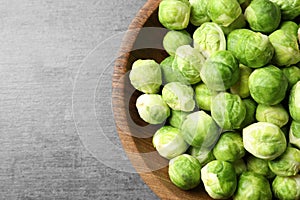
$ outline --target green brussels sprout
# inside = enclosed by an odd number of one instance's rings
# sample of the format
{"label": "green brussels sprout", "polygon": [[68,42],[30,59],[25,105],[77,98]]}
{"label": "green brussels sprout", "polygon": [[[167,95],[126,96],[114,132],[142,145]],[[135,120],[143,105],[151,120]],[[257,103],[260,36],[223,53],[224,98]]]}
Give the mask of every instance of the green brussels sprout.
{"label": "green brussels sprout", "polygon": [[289,99],[289,111],[290,115],[295,121],[300,122],[300,103],[299,105],[300,99],[299,101],[300,95],[300,81],[298,81],[292,88],[290,92]]}
{"label": "green brussels sprout", "polygon": [[243,146],[243,143],[241,135],[239,133],[230,131],[231,132],[228,132],[222,133],[217,143],[216,144],[213,149],[213,153],[217,160],[232,162],[242,158],[245,154],[245,150]]}
{"label": "green brussels sprout", "polygon": [[177,80],[171,81],[169,82],[179,82],[183,83],[187,85],[191,85],[187,79],[183,74],[178,67],[177,63],[176,62],[174,57],[174,60],[172,64],[172,70],[173,74],[172,74],[174,78],[178,79]]}
{"label": "green brussels sprout", "polygon": [[160,64],[163,77],[163,80],[164,84],[172,82],[180,82],[184,83],[188,85],[189,84],[185,77],[183,76],[177,67],[173,67],[173,63],[175,58],[175,56],[169,56],[165,58]]}
{"label": "green brussels sprout", "polygon": [[282,18],[285,20],[292,20],[298,16],[299,14],[300,16],[300,1],[298,0],[269,0],[272,2],[276,4],[280,7],[282,15]]}
{"label": "green brussels sprout", "polygon": [[238,4],[237,0],[209,0],[207,6],[207,12],[210,19],[214,22],[218,24],[226,27],[230,25],[232,23],[239,17],[242,12],[242,10],[239,3]]}
{"label": "green brussels sprout", "polygon": [[171,126],[164,126],[157,130],[153,136],[152,142],[154,147],[162,157],[169,159],[175,158],[176,157],[182,154],[187,150],[189,146],[184,140],[179,129]]}
{"label": "green brussels sprout", "polygon": [[170,179],[174,185],[175,184],[178,187],[184,190],[187,190],[192,189],[199,185],[201,178],[200,180],[201,175],[200,171],[201,169],[201,165],[197,159],[190,155],[186,154],[182,154],[174,158],[169,161],[169,167],[168,172]]}
{"label": "green brussels sprout", "polygon": [[226,50],[226,40],[223,32],[220,26],[215,23],[211,22],[205,22],[199,27],[195,30],[193,34],[194,46],[197,49],[206,57],[208,57],[213,53],[220,50]]}
{"label": "green brussels sprout", "polygon": [[154,94],[143,94],[137,98],[136,105],[139,115],[144,121],[149,123],[152,124],[158,124],[162,123],[167,119],[170,114],[170,110],[168,106],[164,101],[161,96],[162,95]]}
{"label": "green brussels sprout", "polygon": [[237,160],[232,163],[235,169],[235,171],[238,176],[242,174],[242,173],[247,171],[247,166],[244,161],[243,159],[239,159]]}
{"label": "green brussels sprout", "polygon": [[263,176],[250,171],[248,171],[241,174],[238,181],[237,189],[233,197],[233,200],[272,200],[272,193],[270,184],[268,180]]}
{"label": "green brussels sprout", "polygon": [[207,6],[208,0],[189,0],[189,1],[191,5],[191,9],[190,20],[191,24],[196,25],[194,26],[199,26],[204,23],[210,21],[210,19],[207,14],[206,9],[207,11]]}
{"label": "green brussels sprout", "polygon": [[255,157],[256,156],[249,155],[246,160],[247,166],[248,171],[254,172],[254,173],[262,175],[268,179],[271,179],[275,177],[276,176],[275,173],[273,173],[269,167],[268,162],[268,160],[263,159]]}
{"label": "green brussels sprout", "polygon": [[236,29],[240,29],[246,27],[246,20],[243,13],[237,18],[237,19],[228,26],[227,27],[223,26],[220,26],[223,31],[224,34],[227,35],[232,31]]}
{"label": "green brussels sprout", "polygon": [[173,30],[182,30],[186,28],[187,27],[189,23],[191,6],[188,0],[162,0],[159,5],[158,12],[158,17],[159,21],[162,25],[168,29]]}
{"label": "green brussels sprout", "polygon": [[248,152],[257,157],[263,159],[271,160],[276,158],[280,156],[285,151],[287,144],[285,136],[281,129],[277,126],[271,123],[267,122],[257,122],[248,126],[243,129],[243,141],[244,147]]}
{"label": "green brussels sprout", "polygon": [[237,178],[234,166],[230,163],[225,161],[215,160],[214,160],[205,165],[201,170],[201,178],[204,185],[206,191],[209,195],[211,197],[215,199],[225,199],[231,197],[234,193],[236,189],[237,183]]}
{"label": "green brussels sprout", "polygon": [[192,87],[188,85],[186,85],[180,82],[170,82],[172,83],[168,83],[163,87],[162,92],[162,96],[163,100],[167,103],[170,108],[174,110],[181,110],[187,112],[191,111],[193,110],[195,106],[195,102],[193,98],[194,94],[194,91]]}
{"label": "green brussels sprout", "polygon": [[271,106],[262,104],[258,104],[256,111],[256,117],[257,121],[264,122],[269,122],[274,124],[280,127],[282,127],[288,123],[289,119],[289,114],[281,104],[279,104]]}
{"label": "green brussels sprout", "polygon": [[294,145],[298,148],[300,149],[300,122],[297,122],[293,120],[291,123],[289,133],[289,142]]}
{"label": "green brussels sprout", "polygon": [[153,60],[151,59],[144,60],[140,59],[133,63],[132,68],[130,72],[129,77],[131,83],[134,88],[144,93],[151,94],[158,93],[160,89],[160,87],[162,83],[162,75],[160,65]]}
{"label": "green brussels sprout", "polygon": [[172,110],[171,108],[171,114],[169,118],[168,119],[170,125],[177,128],[181,128],[181,126],[183,122],[186,118],[186,116],[190,114],[190,112],[186,112],[179,110]]}
{"label": "green brussels sprout", "polygon": [[279,199],[292,200],[299,200],[300,198],[300,174],[297,175],[288,177],[276,176],[272,183],[272,190],[275,197]]}
{"label": "green brussels sprout", "polygon": [[211,113],[212,117],[216,122],[222,129],[227,130],[238,129],[245,118],[246,112],[246,108],[242,100],[238,95],[232,94],[225,92],[221,92],[212,99],[211,108]]}
{"label": "green brussels sprout", "polygon": [[182,46],[177,48],[174,61],[172,66],[174,70],[178,70],[183,76],[189,84],[195,84],[201,81],[200,75],[200,71],[205,61],[205,59],[201,53],[196,49],[188,45],[184,45]]}
{"label": "green brussels sprout", "polygon": [[[174,60],[174,56],[168,56],[160,63],[163,79],[163,83],[166,83],[179,81],[178,77],[175,71],[173,70],[172,65],[172,64]],[[179,76],[179,71],[178,74]]]}
{"label": "green brussels sprout", "polygon": [[288,87],[289,89],[300,80],[300,68],[296,66],[291,66],[289,67],[283,68],[282,70],[288,81]]}
{"label": "green brussels sprout", "polygon": [[216,92],[208,88],[206,84],[202,83],[200,83],[196,85],[194,91],[195,89],[195,99],[197,104],[199,108],[204,110],[209,111],[211,110],[211,101],[213,97],[217,94]]}
{"label": "green brussels sprout", "polygon": [[252,30],[267,33],[273,32],[279,25],[281,21],[281,13],[280,9],[278,5],[268,0],[252,0],[250,4],[246,9],[244,14],[247,21],[248,21],[249,25]]}
{"label": "green brussels sprout", "polygon": [[249,78],[249,84],[250,94],[255,101],[260,104],[271,105],[275,105],[280,103],[285,97],[286,91],[287,91],[288,83],[287,79],[284,75],[282,71],[278,68],[272,65],[268,65],[268,66],[262,68],[256,69],[252,72]]}
{"label": "green brussels sprout", "polygon": [[274,55],[271,62],[278,66],[289,66],[298,63],[300,60],[300,54],[297,36],[298,25],[295,22],[289,21],[285,22],[283,22],[280,28],[269,35],[269,39],[271,43],[274,48]]}
{"label": "green brussels sprout", "polygon": [[209,149],[190,146],[190,148],[188,150],[189,154],[196,158],[197,158],[201,165],[202,166],[203,166],[212,161],[216,159],[213,154],[213,152]]}
{"label": "green brussels sprout", "polygon": [[234,94],[238,94],[241,98],[246,98],[250,96],[250,92],[248,84],[249,77],[252,72],[252,69],[244,65],[240,64],[239,67],[240,74],[239,79],[234,85],[230,87],[230,92]]}
{"label": "green brussels sprout", "polygon": [[221,132],[220,128],[217,125],[210,115],[206,113],[203,111],[196,111],[196,112],[189,114],[186,118],[181,127],[182,133],[184,138],[187,143],[191,145],[196,147],[211,148],[215,144],[218,139]]}
{"label": "green brussels sprout", "polygon": [[256,120],[255,116],[256,112],[257,103],[254,100],[250,99],[244,99],[242,100],[246,108],[246,114],[245,118],[241,124],[240,127],[241,129],[255,122]]}
{"label": "green brussels sprout", "polygon": [[270,62],[272,58],[274,53],[274,49],[267,36],[259,32],[254,32],[248,29],[236,29],[231,32],[228,36],[227,41],[227,49],[233,52],[233,53],[240,63],[245,65],[251,68],[258,68],[263,66]]}
{"label": "green brussels sprout", "polygon": [[292,147],[287,147],[285,152],[281,155],[275,159],[268,162],[270,168],[276,175],[281,176],[293,176],[297,174],[299,172],[300,168],[300,150],[297,149]]}
{"label": "green brussels sprout", "polygon": [[239,78],[240,73],[239,72],[239,65],[237,60],[231,52],[226,50],[221,50],[223,51],[218,51],[212,54],[206,61],[202,67],[200,74],[202,81],[206,84],[209,89],[216,91],[224,91],[229,88],[237,82]]}
{"label": "green brussels sprout", "polygon": [[287,32],[291,33],[291,34],[294,38],[295,36],[297,37],[298,28],[299,28],[297,24],[295,23],[297,22],[291,21],[283,21],[280,26],[279,29]]}
{"label": "green brussels sprout", "polygon": [[163,46],[169,55],[174,56],[177,48],[184,45],[189,45],[192,43],[192,39],[189,33],[185,30],[181,30],[177,31],[176,30],[172,30],[168,32],[167,33],[163,39]]}

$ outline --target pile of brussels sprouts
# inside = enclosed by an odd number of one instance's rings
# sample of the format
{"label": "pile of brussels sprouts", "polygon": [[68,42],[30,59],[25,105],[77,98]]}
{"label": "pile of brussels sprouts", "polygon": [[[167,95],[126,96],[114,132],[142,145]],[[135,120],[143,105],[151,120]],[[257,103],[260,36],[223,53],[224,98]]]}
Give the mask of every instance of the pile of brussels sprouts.
{"label": "pile of brussels sprouts", "polygon": [[215,199],[225,199],[230,198],[248,200],[261,199],[265,200],[274,198],[292,200],[300,199],[300,57],[297,18],[300,14],[300,0],[166,0],[162,0],[159,6],[158,17],[161,24],[169,30],[162,41],[165,51],[170,55],[158,64],[154,59],[140,59],[134,62],[129,76],[132,86],[143,93],[137,98],[136,105],[139,115],[146,123],[163,125],[153,134],[153,145],[160,155],[169,160],[168,170],[170,179],[176,186],[184,190],[189,190],[196,187],[202,182],[208,195]]}

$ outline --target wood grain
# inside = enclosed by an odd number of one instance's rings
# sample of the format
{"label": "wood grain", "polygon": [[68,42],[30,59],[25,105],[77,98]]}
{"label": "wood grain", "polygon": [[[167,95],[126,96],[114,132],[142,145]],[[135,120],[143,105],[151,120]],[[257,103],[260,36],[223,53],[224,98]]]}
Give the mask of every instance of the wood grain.
{"label": "wood grain", "polygon": [[[134,49],[135,45],[141,40],[145,40],[150,38],[140,38],[142,27],[162,27],[158,20],[157,14],[160,0],[149,0],[139,12],[129,27],[130,33],[125,35],[124,40],[121,46],[119,56],[115,63],[113,78],[113,110],[119,136],[126,152],[133,165],[138,172],[143,171],[149,171],[145,173],[140,173],[140,175],[147,185],[162,199],[211,199],[206,193],[201,185],[194,189],[189,191],[184,191],[177,188],[170,181],[167,172],[168,168],[167,166],[157,170],[152,170],[157,163],[162,164],[167,164],[168,161],[159,156],[157,153],[152,155],[151,159],[146,159],[142,156],[138,157],[132,155],[132,153],[156,152],[152,144],[151,136],[159,126],[151,126],[142,121],[139,117],[135,107],[135,100],[141,93],[134,90],[129,82],[128,74],[134,61],[140,58],[144,59],[149,58],[155,59],[158,62],[162,61],[167,55],[161,46],[163,35],[156,35],[152,37],[155,38],[154,45],[158,47],[157,49]],[[143,138],[146,134],[147,138]]]}

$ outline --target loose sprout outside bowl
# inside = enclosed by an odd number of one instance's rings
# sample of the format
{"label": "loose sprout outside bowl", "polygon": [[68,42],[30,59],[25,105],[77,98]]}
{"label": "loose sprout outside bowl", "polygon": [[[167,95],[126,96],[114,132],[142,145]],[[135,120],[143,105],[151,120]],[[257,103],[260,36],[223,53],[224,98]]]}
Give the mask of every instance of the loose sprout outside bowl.
{"label": "loose sprout outside bowl", "polygon": [[[113,103],[118,132],[124,148],[137,171],[153,191],[162,199],[270,199],[274,198],[285,199],[300,199],[299,177],[300,163],[299,137],[300,123],[300,57],[298,31],[298,17],[300,13],[300,1],[264,0],[149,0],[129,27],[136,30],[126,34],[116,65],[113,79],[114,95]],[[148,138],[135,136],[144,133],[151,134]],[[158,27],[151,30],[145,27]]]}

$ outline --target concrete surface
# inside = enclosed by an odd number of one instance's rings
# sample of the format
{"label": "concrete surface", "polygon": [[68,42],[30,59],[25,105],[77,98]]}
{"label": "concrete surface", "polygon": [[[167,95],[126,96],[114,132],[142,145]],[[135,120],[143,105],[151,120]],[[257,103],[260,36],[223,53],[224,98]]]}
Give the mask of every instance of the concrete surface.
{"label": "concrete surface", "polygon": [[[29,200],[66,199],[78,200],[89,199],[123,199],[158,199],[144,183],[136,173],[121,172],[117,167],[109,167],[94,156],[86,146],[79,136],[72,109],[72,95],[79,69],[87,55],[102,42],[110,36],[123,33],[139,9],[147,0],[39,0],[14,0],[8,1],[0,0],[0,7],[0,134],[0,199],[8,200],[13,199]],[[106,123],[106,130],[109,130],[109,138],[116,146],[120,145],[117,134],[113,128],[111,114],[101,114],[102,110],[95,109],[96,115],[105,118],[101,121]],[[103,100],[109,100],[110,94],[110,70],[98,83],[100,87],[106,88],[108,92],[102,97],[99,93],[96,103],[103,104]],[[107,56],[115,54],[115,49],[108,49]],[[83,75],[88,79],[92,74],[87,73]],[[106,149],[102,149],[103,154],[107,154]],[[118,45],[117,40],[114,45]],[[85,103],[83,98],[81,103]]]}

